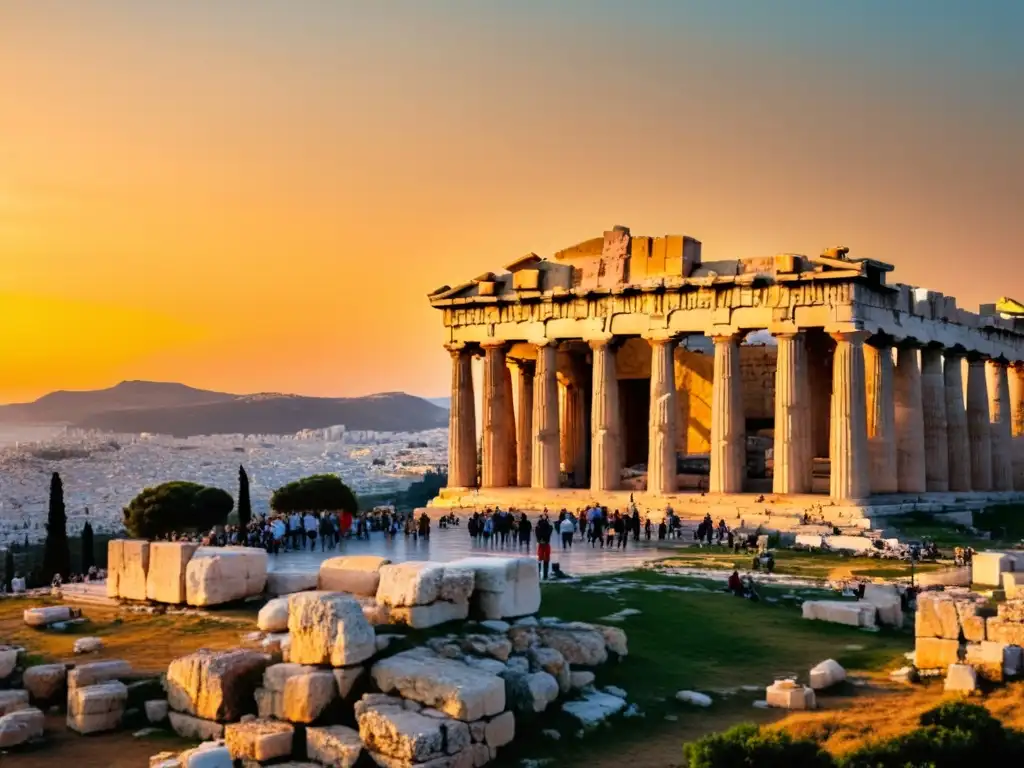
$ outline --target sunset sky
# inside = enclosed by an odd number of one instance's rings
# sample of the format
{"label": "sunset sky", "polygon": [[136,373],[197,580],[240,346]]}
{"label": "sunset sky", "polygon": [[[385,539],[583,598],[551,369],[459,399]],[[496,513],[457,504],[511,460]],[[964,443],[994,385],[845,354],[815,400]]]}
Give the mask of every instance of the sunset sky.
{"label": "sunset sky", "polygon": [[546,255],[621,223],[642,234],[686,233],[703,241],[705,259],[810,252],[834,245],[897,265],[893,279],[956,295],[965,308],[1024,293],[1024,7],[1018,0],[828,0],[498,1],[186,0],[0,3],[0,403],[30,399],[51,390],[104,387],[126,378],[168,380],[232,392],[279,391],[342,396],[394,390],[446,395],[450,374],[439,314],[427,305],[426,294],[534,252]]}

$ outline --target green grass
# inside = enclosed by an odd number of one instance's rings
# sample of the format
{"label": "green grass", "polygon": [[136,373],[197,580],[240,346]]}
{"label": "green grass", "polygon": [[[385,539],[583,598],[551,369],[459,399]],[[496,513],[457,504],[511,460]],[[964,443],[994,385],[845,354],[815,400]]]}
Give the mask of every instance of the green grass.
{"label": "green grass", "polygon": [[950,551],[957,546],[970,546],[977,549],[1009,547],[1020,544],[1024,539],[1024,505],[996,505],[973,514],[974,530],[987,533],[989,537],[980,536],[963,525],[944,523],[927,513],[912,513],[893,521],[904,537],[932,541],[941,549]]}
{"label": "green grass", "polygon": [[[582,741],[573,737],[578,726],[564,715],[543,716],[535,726],[517,721],[517,729],[556,728],[563,734],[560,742],[548,743],[538,737],[518,743],[509,757],[553,757],[558,765],[581,765],[613,744],[619,752],[624,742],[639,742],[666,725],[665,716],[733,716],[736,722],[755,718],[751,702],[764,696],[762,688],[781,675],[797,675],[806,682],[809,668],[827,658],[834,658],[850,672],[872,673],[903,665],[903,654],[914,647],[910,633],[887,631],[872,633],[845,626],[804,620],[795,604],[747,601],[721,592],[652,592],[639,588],[623,588],[616,596],[582,591],[580,587],[603,578],[597,577],[570,584],[544,585],[542,615],[566,619],[602,623],[601,618],[627,607],[642,611],[615,624],[627,632],[630,655],[620,662],[597,668],[597,687],[613,685],[623,688],[645,714],[643,718],[620,720]],[[651,584],[708,584],[721,589],[721,585],[643,570],[618,574],[624,579]],[[674,701],[675,692],[686,689],[713,694],[716,703],[705,714]],[[757,692],[716,693],[745,685],[760,686]],[[772,596],[790,589],[764,587],[761,596]]]}

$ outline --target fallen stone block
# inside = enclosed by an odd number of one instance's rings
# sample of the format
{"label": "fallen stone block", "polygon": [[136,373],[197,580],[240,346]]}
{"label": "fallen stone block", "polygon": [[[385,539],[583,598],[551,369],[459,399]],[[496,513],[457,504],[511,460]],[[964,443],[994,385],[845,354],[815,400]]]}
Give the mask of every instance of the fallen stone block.
{"label": "fallen stone block", "polygon": [[461,752],[471,744],[469,725],[452,719],[431,717],[393,705],[382,705],[365,709],[358,717],[360,739],[368,751],[396,760],[401,760],[413,765],[425,763]]}
{"label": "fallen stone block", "polygon": [[923,670],[932,669],[946,669],[949,665],[957,663],[959,659],[960,645],[957,640],[927,637],[917,637],[915,644],[915,651],[914,662],[916,667]]}
{"label": "fallen stone block", "polygon": [[540,713],[545,711],[549,705],[557,699],[561,690],[557,679],[549,673],[541,671],[530,673],[511,669],[500,675],[505,682],[505,698],[510,709],[516,712],[525,713]]}
{"label": "fallen stone block", "polygon": [[595,727],[609,717],[622,711],[626,706],[626,700],[607,693],[596,691],[585,691],[582,699],[566,702],[562,706],[562,711],[576,719],[586,730]]}
{"label": "fallen stone block", "polygon": [[505,709],[505,683],[501,678],[458,661],[442,658],[421,649],[401,653],[378,662],[371,669],[371,674],[377,686],[385,693],[396,691],[403,697],[436,709],[454,718],[468,722],[499,714]]}
{"label": "fallen stone block", "polygon": [[201,650],[195,653],[176,659],[169,664],[165,685],[171,709],[207,720],[220,721],[235,720],[252,711],[254,704],[254,692],[271,660],[269,655],[249,650],[213,651]]}
{"label": "fallen stone block", "polygon": [[234,764],[229,751],[223,744],[216,742],[209,742],[181,753],[177,758],[181,768],[233,768]]}
{"label": "fallen stone block", "polygon": [[131,666],[126,660],[105,660],[76,665],[67,675],[67,681],[69,690],[81,687],[90,686],[129,677],[132,673]]}
{"label": "fallen stone block", "polygon": [[152,724],[158,724],[167,720],[169,708],[168,702],[164,699],[158,700],[150,700],[144,702],[144,710],[148,722]]}
{"label": "fallen stone block", "polygon": [[711,706],[713,702],[710,696],[699,692],[682,690],[676,693],[675,700],[685,703],[705,708]]}
{"label": "fallen stone block", "polygon": [[493,620],[523,616],[536,613],[540,606],[540,582],[536,561],[530,558],[514,557],[472,557],[453,561],[452,567],[469,568],[474,571],[475,584],[471,608],[484,619]]}
{"label": "fallen stone block", "polygon": [[49,664],[30,667],[23,673],[22,684],[34,703],[50,703],[63,698],[67,680],[67,670],[63,664]]}
{"label": "fallen stone block", "polygon": [[255,691],[260,718],[275,718],[295,723],[312,723],[320,717],[337,697],[337,685],[334,674],[330,671],[291,663],[269,666],[264,674],[263,687]]}
{"label": "fallen stone block", "polygon": [[376,652],[375,634],[360,605],[353,597],[340,593],[314,592],[302,592],[289,597],[289,632],[291,640],[289,650],[289,661],[302,664],[327,664],[337,667],[354,665],[370,659]]}
{"label": "fallen stone block", "polygon": [[1003,682],[1006,672],[1008,651],[1010,656],[1009,662],[1012,667],[1014,653],[1009,649],[1016,648],[1002,643],[987,641],[977,643],[971,643],[966,646],[964,659],[965,663],[973,667],[976,671],[978,676],[991,682]]}
{"label": "fallen stone block", "polygon": [[1007,600],[998,604],[997,609],[997,614],[999,618],[1009,622],[1015,622],[1020,623],[1024,622],[1024,600],[1018,599],[1013,600]]}
{"label": "fallen stone block", "polygon": [[264,549],[247,547],[199,547],[189,561],[186,570],[186,598],[189,605],[194,606],[216,605],[234,601],[261,594],[266,586],[267,576],[267,553]]}
{"label": "fallen stone block", "polygon": [[902,599],[897,588],[893,585],[867,584],[862,601],[874,605],[877,610],[877,622],[883,626],[902,627],[903,621]]}
{"label": "fallen stone block", "polygon": [[150,541],[127,539],[108,541],[107,590],[108,597],[142,601],[147,600],[147,576],[149,567]]}
{"label": "fallen stone block", "polygon": [[814,709],[816,705],[815,693],[811,688],[800,685],[791,680],[780,680],[767,687],[766,692],[767,707],[801,710]]}
{"label": "fallen stone block", "polygon": [[990,617],[986,619],[986,636],[988,640],[1002,643],[1012,645],[1024,646],[1024,623],[1020,623],[1006,620],[997,616],[995,617]]}
{"label": "fallen stone block", "polygon": [[372,626],[383,626],[391,623],[391,607],[377,602],[374,597],[356,597],[357,601],[360,603],[365,618],[369,621]]}
{"label": "fallen stone block", "polygon": [[325,560],[320,565],[317,588],[322,591],[349,593],[355,595],[372,597],[376,595],[380,580],[380,568],[391,563],[389,559],[373,556],[340,556]]}
{"label": "fallen stone block", "polygon": [[73,653],[78,654],[85,654],[97,652],[103,648],[103,643],[101,639],[96,637],[84,637],[76,640],[73,645]]}
{"label": "fallen stone block", "polygon": [[146,597],[153,601],[170,604],[184,604],[187,598],[186,581],[187,565],[199,547],[197,543],[185,542],[152,542],[149,549],[149,564],[146,580]]}
{"label": "fallen stone block", "polygon": [[954,692],[970,694],[977,690],[977,680],[975,669],[968,664],[953,664],[949,666],[943,689],[947,692]]}
{"label": "fallen stone block", "polygon": [[489,747],[498,748],[512,742],[515,735],[515,719],[512,712],[508,711],[498,715],[487,722],[484,731],[484,741]]}
{"label": "fallen stone block", "polygon": [[971,560],[972,574],[972,583],[979,585],[993,587],[998,587],[1002,585],[1002,573],[1014,570],[1015,560],[1012,555],[1002,552],[978,552],[973,555]]}
{"label": "fallen stone block", "polygon": [[173,731],[181,738],[200,741],[222,738],[224,733],[224,725],[216,722],[169,710],[168,717]]}
{"label": "fallen stone block", "polygon": [[601,632],[605,641],[606,649],[610,652],[621,658],[628,656],[628,645],[627,636],[624,630],[618,627],[602,625],[594,625],[597,630]]}
{"label": "fallen stone block", "polygon": [[107,570],[106,589],[108,598],[119,598],[119,591],[120,565],[123,558],[123,539],[113,539],[108,542]]}
{"label": "fallen stone block", "polygon": [[14,647],[4,646],[0,646],[0,681],[5,681],[11,676],[18,665],[19,659],[23,649]]}
{"label": "fallen stone block", "polygon": [[45,724],[45,717],[42,711],[36,708],[26,708],[0,716],[0,749],[9,749],[23,744],[32,740],[42,738]]}
{"label": "fallen stone block", "polygon": [[26,582],[24,577],[16,577],[11,579],[11,592],[14,594],[22,594],[26,592]]}
{"label": "fallen stone block", "polygon": [[467,603],[473,591],[475,577],[472,569],[426,561],[412,561],[381,566],[379,571],[380,581],[376,595],[377,602],[393,608],[426,605],[440,601],[455,603]]}
{"label": "fallen stone block", "polygon": [[24,690],[15,689],[13,690],[0,690],[0,716],[9,714],[16,711],[30,708],[30,699],[28,691]]}
{"label": "fallen stone block", "polygon": [[26,609],[23,613],[23,622],[30,627],[45,627],[73,619],[80,615],[78,611],[68,606],[51,606]]}
{"label": "fallen stone block", "polygon": [[339,698],[346,700],[358,689],[357,687],[366,674],[366,668],[361,666],[331,670],[334,676]]}
{"label": "fallen stone block", "polygon": [[606,663],[608,659],[607,645],[604,634],[592,625],[580,623],[568,623],[555,625],[542,625],[535,630],[542,644],[558,650],[571,665],[590,667]]}
{"label": "fallen stone block", "polygon": [[871,628],[876,626],[877,607],[865,601],[850,601],[823,600],[819,601],[804,601],[801,607],[803,619],[824,621],[862,628]]}
{"label": "fallen stone block", "polygon": [[277,597],[267,602],[258,613],[257,626],[260,630],[267,632],[286,632],[288,627],[289,597]]}
{"label": "fallen stone block", "polygon": [[594,684],[595,680],[595,676],[593,672],[572,670],[570,673],[570,684],[572,689],[581,689]]}
{"label": "fallen stone block", "polygon": [[343,726],[331,726],[327,727],[310,727],[306,729],[306,753],[310,760],[321,765],[336,768],[351,768],[355,766],[362,752],[363,745],[358,732],[354,729]]}
{"label": "fallen stone block", "polygon": [[1024,596],[1024,572],[1002,572],[1002,587],[1007,600],[1013,600]]}
{"label": "fallen stone block", "polygon": [[128,696],[127,688],[122,682],[113,681],[76,688],[69,691],[68,702],[67,727],[81,734],[86,734],[117,729],[121,724]]}
{"label": "fallen stone block", "polygon": [[270,571],[267,578],[267,592],[272,595],[288,595],[298,592],[318,589],[318,576],[317,572],[293,571]]}
{"label": "fallen stone block", "polygon": [[451,603],[444,601],[439,601],[426,605],[419,605],[389,608],[389,623],[409,626],[413,629],[425,629],[439,626],[452,621],[466,620],[469,615],[469,602]]}
{"label": "fallen stone block", "polygon": [[295,730],[291,724],[265,719],[257,719],[242,723],[233,723],[225,726],[224,737],[225,743],[233,759],[240,760],[268,761],[289,756],[292,752]]}
{"label": "fallen stone block", "polygon": [[834,660],[829,659],[820,663],[811,669],[809,675],[809,683],[811,688],[816,691],[826,689],[845,681],[846,677],[846,673],[844,668]]}

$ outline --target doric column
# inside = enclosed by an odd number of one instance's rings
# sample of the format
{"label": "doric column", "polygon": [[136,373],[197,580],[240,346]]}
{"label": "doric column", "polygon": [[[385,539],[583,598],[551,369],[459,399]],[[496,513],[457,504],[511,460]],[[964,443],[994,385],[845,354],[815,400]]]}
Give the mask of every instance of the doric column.
{"label": "doric column", "polygon": [[921,375],[916,347],[905,345],[897,348],[896,366],[894,382],[898,488],[900,493],[922,493],[926,491],[926,480],[923,413],[922,408]]}
{"label": "doric column", "polygon": [[949,491],[960,492],[970,491],[972,482],[970,443],[964,397],[964,388],[962,370],[963,352],[956,350],[946,350],[943,374],[944,382],[947,425],[948,461],[949,471]]}
{"label": "doric column", "polygon": [[992,491],[1012,491],[1014,486],[1013,479],[1011,410],[1007,365],[1005,361],[996,359],[987,361],[986,366],[991,431],[992,483]]}
{"label": "doric column", "polygon": [[775,335],[777,342],[777,362],[775,382],[775,411],[773,492],[777,494],[808,493],[811,488],[811,457],[809,434],[810,426],[809,409],[805,397],[808,372],[804,337],[802,333],[781,333]]}
{"label": "doric column", "polygon": [[619,427],[620,423],[615,353],[609,337],[589,341],[593,353],[591,419],[591,491],[596,492],[613,490],[619,487],[621,471],[619,464]]}
{"label": "doric column", "polygon": [[896,454],[894,372],[891,343],[881,338],[863,345],[865,362],[867,419],[867,431],[869,446],[871,492],[879,494],[890,494],[899,491]]}
{"label": "doric column", "polygon": [[508,464],[508,486],[517,486],[518,462],[517,437],[516,424],[515,401],[511,370],[506,361],[504,373],[504,381],[505,397],[504,401],[505,409],[504,423],[505,427],[505,435],[507,442],[506,457]]}
{"label": "doric column", "polygon": [[534,396],[534,363],[527,361],[520,361],[517,366],[518,383],[517,454],[517,486],[522,487],[530,487],[532,483]]}
{"label": "doric column", "polygon": [[482,486],[487,487],[505,487],[509,485],[510,477],[509,473],[510,465],[508,452],[510,447],[509,433],[510,425],[506,424],[507,419],[506,386],[507,368],[504,342],[489,340],[482,343],[485,351],[483,407],[482,460]]}
{"label": "doric column", "polygon": [[449,431],[449,455],[448,486],[462,488],[475,487],[477,483],[477,463],[474,390],[472,371],[472,354],[468,352],[464,344],[451,344],[446,346],[452,357],[452,374]]}
{"label": "doric column", "polygon": [[942,351],[935,347],[926,347],[921,350],[921,390],[924,436],[926,488],[930,492],[946,492],[950,490],[949,473],[948,424],[947,418]]}
{"label": "doric column", "polygon": [[1009,386],[1011,405],[1011,429],[1013,448],[1014,488],[1018,491],[1024,491],[1024,363],[1016,362],[1011,367],[1009,373]]}
{"label": "doric column", "polygon": [[662,494],[676,493],[677,487],[677,401],[674,358],[676,339],[672,337],[653,337],[648,339],[652,352],[650,388],[648,472],[647,489],[649,493]]}
{"label": "doric column", "polygon": [[862,331],[848,331],[831,334],[837,343],[833,363],[833,388],[830,439],[830,495],[837,500],[858,500],[867,498],[870,494],[869,462],[867,437],[866,396],[863,343],[869,333]]}
{"label": "doric column", "polygon": [[746,469],[745,423],[743,408],[739,351],[740,334],[713,337],[715,352],[712,385],[712,393],[710,477],[709,488],[711,492],[728,493],[742,493]]}
{"label": "doric column", "polygon": [[555,342],[545,341],[537,344],[537,360],[533,388],[533,431],[532,468],[532,484],[533,488],[550,489],[559,488],[559,470],[560,454],[558,392],[556,354]]}
{"label": "doric column", "polygon": [[971,484],[974,491],[986,492],[992,490],[992,431],[990,422],[985,365],[984,359],[978,355],[973,354],[968,356],[968,374],[966,404],[967,424],[970,443],[971,473]]}

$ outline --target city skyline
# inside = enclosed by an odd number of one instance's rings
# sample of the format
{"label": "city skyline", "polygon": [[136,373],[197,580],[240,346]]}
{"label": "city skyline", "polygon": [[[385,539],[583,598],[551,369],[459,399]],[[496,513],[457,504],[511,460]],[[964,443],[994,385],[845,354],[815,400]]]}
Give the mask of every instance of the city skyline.
{"label": "city skyline", "polygon": [[447,392],[451,371],[428,292],[504,265],[531,250],[545,256],[619,223],[645,234],[682,233],[701,239],[708,260],[849,246],[851,255],[894,263],[892,279],[955,295],[965,309],[1024,293],[1019,267],[1024,223],[1016,212],[1024,195],[1024,54],[1014,40],[1024,9],[1012,2],[987,2],[983,13],[956,2],[821,4],[793,2],[684,3],[393,3],[386,8],[352,3],[32,3],[0,7],[0,293],[8,323],[0,338],[0,402],[27,401],[52,390],[101,388],[125,379],[169,380],[226,392],[274,391],[338,397],[401,390],[432,397]]}

